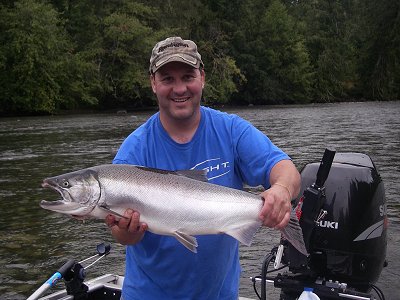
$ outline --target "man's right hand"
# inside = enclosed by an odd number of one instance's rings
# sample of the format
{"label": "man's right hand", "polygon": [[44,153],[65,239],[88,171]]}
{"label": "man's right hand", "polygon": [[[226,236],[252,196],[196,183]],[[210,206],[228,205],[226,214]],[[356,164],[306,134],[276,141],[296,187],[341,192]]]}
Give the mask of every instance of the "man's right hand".
{"label": "man's right hand", "polygon": [[125,218],[119,218],[113,215],[107,215],[105,221],[107,225],[111,230],[112,235],[113,235],[117,242],[121,243],[123,245],[130,245],[138,243],[143,237],[145,232],[148,228],[147,223],[140,223],[140,214],[132,209],[127,209],[124,214]]}

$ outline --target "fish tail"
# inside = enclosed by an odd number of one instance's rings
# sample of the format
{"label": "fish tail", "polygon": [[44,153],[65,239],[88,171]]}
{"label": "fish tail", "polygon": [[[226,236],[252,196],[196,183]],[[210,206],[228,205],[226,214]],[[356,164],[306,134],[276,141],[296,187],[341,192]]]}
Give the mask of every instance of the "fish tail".
{"label": "fish tail", "polygon": [[281,230],[282,233],[285,239],[291,244],[301,253],[307,256],[308,256],[308,252],[305,246],[305,244],[302,229],[300,226],[299,221],[296,215],[295,210],[292,210],[291,213],[289,222],[287,226]]}

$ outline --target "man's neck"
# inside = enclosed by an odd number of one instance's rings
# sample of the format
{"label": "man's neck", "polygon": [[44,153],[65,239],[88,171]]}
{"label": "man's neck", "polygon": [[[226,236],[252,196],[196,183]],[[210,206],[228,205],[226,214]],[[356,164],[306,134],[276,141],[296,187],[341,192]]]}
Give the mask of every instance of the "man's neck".
{"label": "man's neck", "polygon": [[200,111],[191,118],[180,120],[169,118],[160,113],[160,120],[163,127],[172,139],[176,142],[180,144],[184,144],[190,142],[195,134],[200,123],[201,115]]}

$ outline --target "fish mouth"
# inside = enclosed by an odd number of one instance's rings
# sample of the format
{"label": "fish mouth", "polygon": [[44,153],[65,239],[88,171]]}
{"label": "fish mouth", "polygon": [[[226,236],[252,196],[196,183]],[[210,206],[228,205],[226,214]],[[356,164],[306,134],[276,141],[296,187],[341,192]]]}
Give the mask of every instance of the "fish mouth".
{"label": "fish mouth", "polygon": [[41,208],[48,210],[63,214],[66,214],[71,216],[77,219],[83,220],[89,218],[86,216],[87,212],[87,208],[82,206],[77,203],[75,203],[65,202],[64,200],[60,200],[52,201],[41,200],[39,204]]}
{"label": "fish mouth", "polygon": [[42,208],[54,211],[65,213],[70,213],[73,214],[71,213],[83,207],[77,203],[67,202],[64,200],[58,200],[52,201],[42,200],[39,204]]}
{"label": "fish mouth", "polygon": [[42,208],[58,212],[65,213],[69,213],[70,211],[74,211],[81,207],[79,204],[72,201],[70,201],[70,198],[69,193],[57,185],[56,183],[49,179],[45,179],[42,184],[41,186],[44,188],[48,188],[55,191],[59,193],[62,199],[49,201],[45,200],[41,200],[39,204]]}
{"label": "fish mouth", "polygon": [[61,199],[60,200],[52,201],[47,201],[45,202],[63,203],[72,202],[69,194],[68,191],[62,188],[55,182],[49,179],[45,179],[42,183],[41,185],[43,188],[47,188],[55,191],[59,193],[61,197]]}
{"label": "fish mouth", "polygon": [[62,175],[43,179],[41,186],[44,188],[48,188],[57,192],[61,195],[61,199],[57,199],[56,201],[48,201],[44,200],[40,202],[40,206],[45,209],[65,214],[76,216],[84,216],[90,214],[91,212],[96,206],[101,196],[101,188],[95,171],[89,169],[84,171],[67,173]]}
{"label": "fish mouth", "polygon": [[43,208],[54,206],[61,206],[66,204],[67,203],[63,200],[57,200],[53,201],[41,200],[40,205]]}

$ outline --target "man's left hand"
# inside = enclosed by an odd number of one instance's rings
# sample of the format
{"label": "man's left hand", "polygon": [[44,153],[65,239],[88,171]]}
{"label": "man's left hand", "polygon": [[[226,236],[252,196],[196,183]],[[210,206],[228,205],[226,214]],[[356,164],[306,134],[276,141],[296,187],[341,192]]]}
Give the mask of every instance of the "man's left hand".
{"label": "man's left hand", "polygon": [[281,229],[285,227],[288,223],[290,218],[291,208],[291,199],[289,199],[288,194],[284,187],[277,185],[272,185],[269,189],[260,194],[264,200],[264,204],[260,213],[259,217],[262,221],[264,226],[277,229]]}

